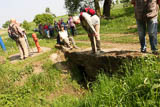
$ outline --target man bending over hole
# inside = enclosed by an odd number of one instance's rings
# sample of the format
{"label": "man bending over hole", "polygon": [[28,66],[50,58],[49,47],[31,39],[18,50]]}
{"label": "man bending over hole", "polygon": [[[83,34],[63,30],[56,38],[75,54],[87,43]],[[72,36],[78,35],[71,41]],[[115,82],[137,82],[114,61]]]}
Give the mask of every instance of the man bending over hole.
{"label": "man bending over hole", "polygon": [[104,51],[101,51],[100,38],[100,18],[96,15],[95,10],[91,9],[93,8],[88,7],[86,8],[80,9],[80,16],[78,17],[79,16],[75,16],[74,15],[73,20],[75,24],[80,24],[81,22],[82,27],[85,29],[88,34],[88,36],[90,40],[92,49],[92,53],[94,54],[98,54]]}

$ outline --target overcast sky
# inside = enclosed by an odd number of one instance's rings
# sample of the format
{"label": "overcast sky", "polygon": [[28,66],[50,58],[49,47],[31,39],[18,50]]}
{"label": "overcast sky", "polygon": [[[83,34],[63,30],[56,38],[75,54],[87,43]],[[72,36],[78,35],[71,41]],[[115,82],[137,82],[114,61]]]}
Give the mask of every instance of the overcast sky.
{"label": "overcast sky", "polygon": [[66,14],[66,11],[64,7],[64,0],[1,0],[0,7],[0,27],[8,20],[12,18],[15,18],[17,21],[22,22],[24,20],[31,21],[33,20],[35,15],[41,13],[43,13],[44,12],[46,7],[49,7],[52,13],[56,14],[56,16],[60,16]]}

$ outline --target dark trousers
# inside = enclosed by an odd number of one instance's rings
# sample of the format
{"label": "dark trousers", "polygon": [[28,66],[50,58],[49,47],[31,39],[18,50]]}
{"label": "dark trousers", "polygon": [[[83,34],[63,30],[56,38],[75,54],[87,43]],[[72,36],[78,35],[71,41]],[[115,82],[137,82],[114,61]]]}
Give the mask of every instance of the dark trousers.
{"label": "dark trousers", "polygon": [[98,38],[91,34],[88,34],[89,39],[90,39],[92,50],[94,52],[101,51],[101,47],[100,40],[96,39]]}
{"label": "dark trousers", "polygon": [[73,26],[74,27],[70,27],[71,32],[72,36],[75,36],[75,27]]}

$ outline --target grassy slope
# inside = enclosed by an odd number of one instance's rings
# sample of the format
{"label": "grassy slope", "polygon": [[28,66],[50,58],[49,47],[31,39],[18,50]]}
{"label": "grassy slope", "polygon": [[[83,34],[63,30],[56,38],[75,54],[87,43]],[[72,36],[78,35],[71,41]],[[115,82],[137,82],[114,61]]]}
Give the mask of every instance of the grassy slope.
{"label": "grassy slope", "polygon": [[[68,87],[68,89],[80,90],[84,90],[82,85],[77,83],[81,78],[78,73],[75,78],[68,73],[67,78],[62,78],[61,74],[61,70],[58,70],[52,62],[50,61],[49,56],[57,50],[53,48],[57,41],[50,39],[40,39],[39,41],[41,46],[44,46],[52,48],[52,51],[48,52],[47,53],[33,58],[29,58],[24,61],[20,61],[15,64],[11,64],[8,58],[9,56],[18,52],[15,42],[8,38],[7,33],[1,34],[8,51],[4,53],[0,48],[0,56],[6,57],[6,63],[0,65],[0,106],[19,106],[30,107],[28,106],[37,107],[51,107],[49,106],[58,107],[98,107],[107,105],[108,106],[146,106],[159,105],[159,79],[160,75],[159,62],[155,59],[150,58],[139,60],[142,62],[133,62],[132,66],[126,66],[125,71],[131,71],[136,72],[132,75],[128,73],[125,77],[121,78],[116,76],[110,77],[102,74],[98,76],[96,81],[92,83],[92,87],[85,93],[85,95],[80,97],[72,95],[70,92],[64,94],[64,87]],[[112,42],[119,43],[137,43],[138,38],[135,34],[131,34],[127,35],[114,37],[110,36],[105,36],[105,33],[121,33],[122,35],[125,33],[136,33],[136,28],[129,27],[135,25],[135,21],[133,12],[133,8],[119,9],[119,8],[112,11],[112,16],[115,17],[111,20],[107,20],[101,19],[101,25],[102,41]],[[41,62],[44,71],[38,75],[32,74],[34,68],[33,64],[37,62]],[[75,37],[76,40],[88,40],[85,31],[78,25],[78,31],[80,35]],[[29,76],[23,86],[15,86],[15,81],[20,81],[25,75]],[[34,43],[31,37],[32,32],[28,32],[30,45],[33,47]],[[82,43],[78,46],[83,46],[86,45]],[[47,97],[53,94],[54,95],[50,98]]]}

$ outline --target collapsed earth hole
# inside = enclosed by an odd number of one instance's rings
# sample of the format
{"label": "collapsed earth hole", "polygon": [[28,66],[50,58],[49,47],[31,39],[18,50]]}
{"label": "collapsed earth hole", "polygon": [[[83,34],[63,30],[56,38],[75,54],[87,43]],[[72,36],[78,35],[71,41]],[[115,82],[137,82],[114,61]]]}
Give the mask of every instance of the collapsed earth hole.
{"label": "collapsed earth hole", "polygon": [[126,51],[121,50],[119,51],[111,51],[105,52],[102,54],[92,54],[88,51],[68,51],[64,52],[65,58],[66,58],[68,63],[69,63],[70,68],[76,68],[76,71],[72,70],[75,72],[80,72],[79,74],[84,76],[84,79],[86,79],[90,81],[95,80],[98,73],[99,74],[101,72],[105,73],[106,75],[111,76],[115,74],[122,75],[122,76],[126,73],[124,72],[128,72],[128,71],[132,73],[133,66],[136,65],[140,66],[142,65],[141,63],[145,62],[145,58],[149,57],[148,56],[148,54],[143,54],[139,52],[135,51]]}
{"label": "collapsed earth hole", "polygon": [[70,69],[70,73],[72,77],[72,79],[77,81],[77,83],[82,85],[83,87],[87,89],[87,86],[89,79],[86,73],[85,66],[80,65],[72,64],[68,61],[68,66]]}
{"label": "collapsed earth hole", "polygon": [[148,54],[149,53],[143,54],[137,51],[121,50],[113,50],[109,49],[111,50],[104,50],[106,51],[100,54],[91,54],[91,52],[90,51],[74,50],[62,50],[63,56],[67,61],[67,67],[68,67],[71,74],[72,79],[77,81],[80,84],[87,88],[88,83],[94,81],[98,75],[100,73],[104,73],[108,76],[117,76],[121,78],[122,77],[129,74],[130,76],[135,70],[135,66],[139,68],[143,68],[143,64],[144,65],[148,64],[148,61],[152,60],[152,62],[155,58],[156,57]]}

